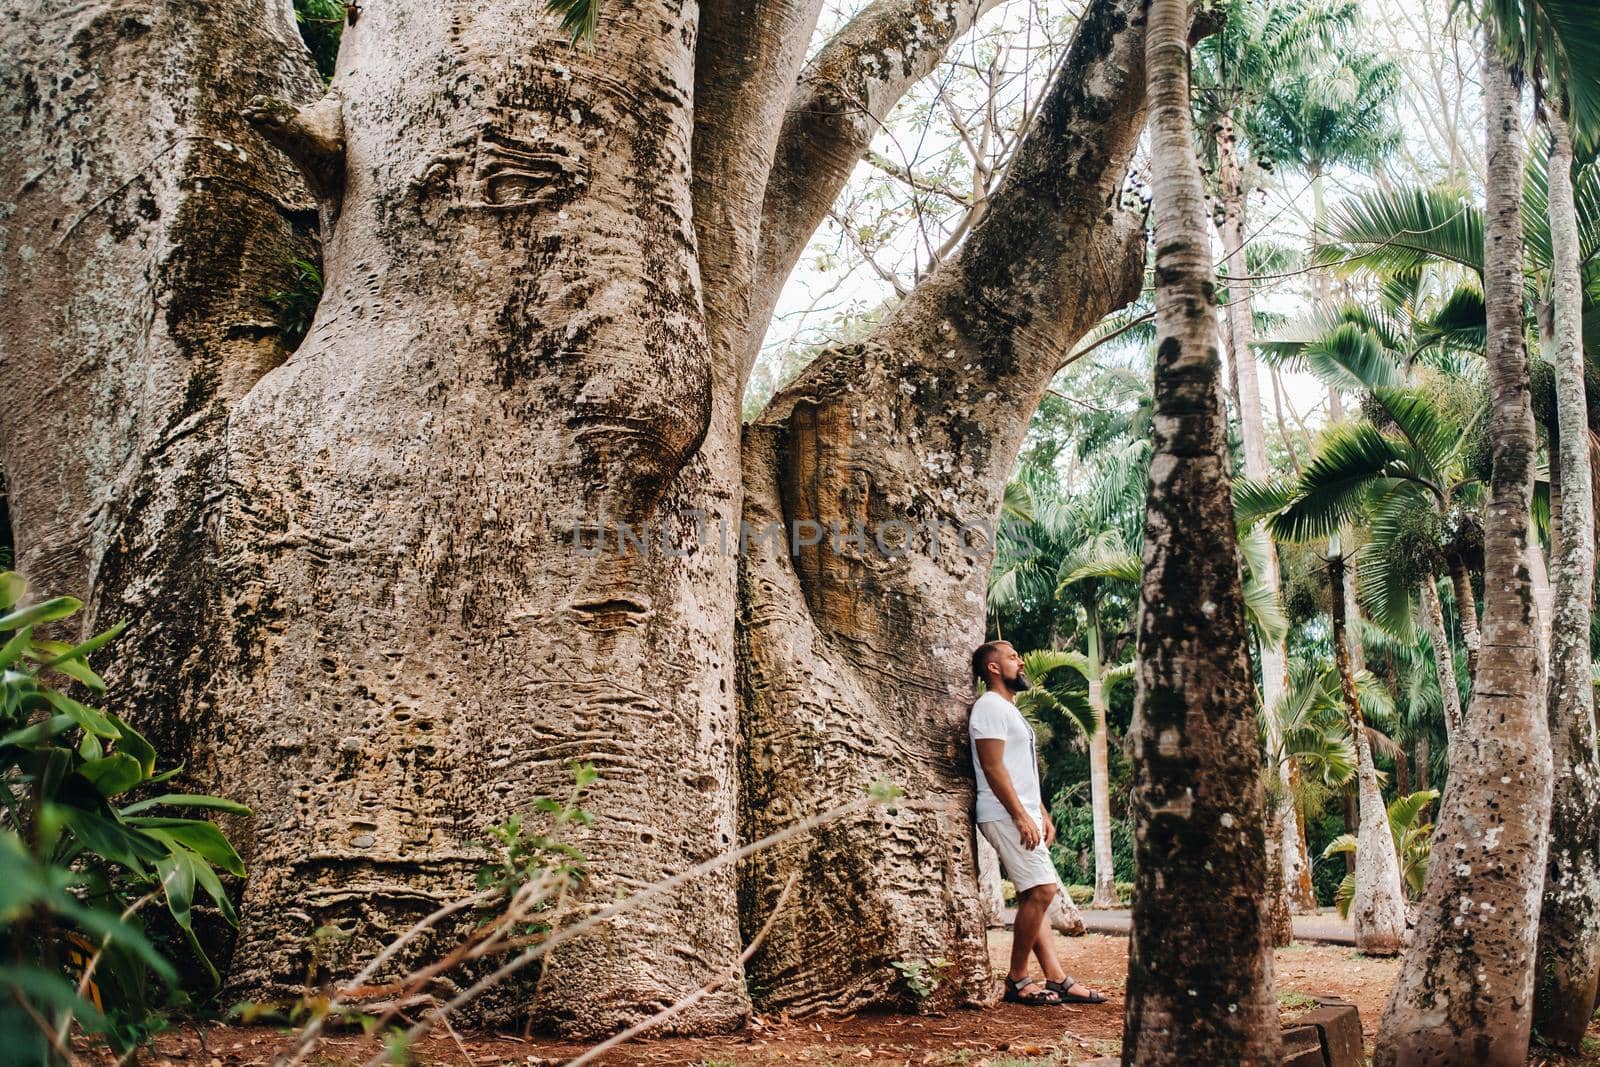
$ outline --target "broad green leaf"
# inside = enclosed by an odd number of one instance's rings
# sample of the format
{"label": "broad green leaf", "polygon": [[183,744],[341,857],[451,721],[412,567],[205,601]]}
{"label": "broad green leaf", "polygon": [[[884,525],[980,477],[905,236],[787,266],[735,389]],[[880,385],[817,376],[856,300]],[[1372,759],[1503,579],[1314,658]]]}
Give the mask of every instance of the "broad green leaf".
{"label": "broad green leaf", "polygon": [[144,779],[143,769],[136,758],[121,752],[116,752],[99,759],[86,761],[78,768],[78,773],[95,785],[106,798],[114,797],[140,784]]}
{"label": "broad green leaf", "polygon": [[61,714],[69,717],[86,731],[91,732],[107,739],[120,739],[121,732],[112,717],[54,690],[46,689],[41,693],[52,707]]}
{"label": "broad green leaf", "polygon": [[221,831],[210,821],[140,816],[128,818],[128,823],[169,844],[187,847],[212,864],[236,876],[244,876],[245,869],[241,859]]}
{"label": "broad green leaf", "polygon": [[0,649],[0,669],[9,668],[31,645],[32,626],[26,626],[17,631]]}
{"label": "broad green leaf", "polygon": [[81,601],[72,597],[56,597],[24,609],[14,611],[0,618],[0,632],[15,630],[23,627],[56,620],[70,616],[80,610],[83,606]]}
{"label": "broad green leaf", "polygon": [[66,661],[75,659],[82,660],[89,654],[113,640],[126,629],[126,622],[119,622],[115,626],[76,646],[70,648],[51,659],[41,663],[41,669],[57,668]]}
{"label": "broad green leaf", "polygon": [[165,794],[136,802],[121,809],[122,816],[130,816],[160,806],[217,810],[230,814],[243,815],[251,815],[251,809],[234,801],[207,795],[179,794]]}
{"label": "broad green leaf", "polygon": [[11,746],[30,747],[72,728],[78,724],[71,716],[57,715],[11,732],[0,738],[0,747]]}
{"label": "broad green leaf", "polygon": [[[115,713],[108,716],[120,736],[118,743],[119,750],[135,757],[140,762],[146,776],[154,775],[156,756],[155,748],[137,731]],[[154,777],[151,782],[165,780],[163,777]]]}
{"label": "broad green leaf", "polygon": [[0,611],[10,611],[12,607],[21,601],[25,595],[28,587],[26,579],[15,571],[0,572]]}

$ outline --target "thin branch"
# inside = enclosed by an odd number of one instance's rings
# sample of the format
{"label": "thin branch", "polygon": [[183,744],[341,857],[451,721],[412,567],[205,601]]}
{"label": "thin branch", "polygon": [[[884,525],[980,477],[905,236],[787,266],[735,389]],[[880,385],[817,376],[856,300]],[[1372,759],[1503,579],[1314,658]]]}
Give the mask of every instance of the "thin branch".
{"label": "thin branch", "polygon": [[[750,855],[877,803],[873,797],[865,797],[832,808],[735,850],[707,860],[611,905],[578,923],[560,930],[479,980],[408,1030],[405,1035],[407,1042],[413,1042],[428,1030],[434,1017],[448,1014],[561,944],[637,906],[642,902],[670,892],[703,875],[736,863]],[[366,1067],[381,1067],[388,1053],[380,1053],[367,1062]]]}

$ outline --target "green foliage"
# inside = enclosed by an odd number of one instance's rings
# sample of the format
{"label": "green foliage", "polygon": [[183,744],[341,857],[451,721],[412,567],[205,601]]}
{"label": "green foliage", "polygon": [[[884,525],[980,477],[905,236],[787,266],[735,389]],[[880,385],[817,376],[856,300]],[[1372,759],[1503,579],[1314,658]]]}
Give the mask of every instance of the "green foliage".
{"label": "green foliage", "polygon": [[[83,606],[75,598],[59,597],[22,607],[27,582],[13,572],[0,573],[0,798],[6,817],[0,829],[0,957],[10,995],[0,999],[0,1046],[43,1052],[51,1039],[35,1022],[30,1012],[60,1028],[69,1017],[120,1052],[132,1047],[153,1027],[152,1010],[182,998],[176,971],[146,936],[141,908],[159,900],[215,986],[219,979],[192,925],[195,906],[207,902],[231,925],[238,921],[219,875],[243,876],[245,866],[221,830],[212,821],[173,815],[185,810],[247,815],[249,809],[221,798],[153,790],[178,772],[156,770],[156,752],[147,740],[122,719],[81,702],[56,685],[76,683],[95,693],[106,685],[89,666],[88,656],[120,635],[121,625],[75,645],[45,638],[38,632],[75,615]],[[93,960],[93,972],[78,991],[66,975],[82,972]]]}
{"label": "green foliage", "polygon": [[597,31],[601,7],[601,0],[546,0],[546,9],[560,17],[560,29],[569,36],[574,45],[585,43],[592,44]]}
{"label": "green foliage", "polygon": [[[1051,818],[1056,827],[1056,841],[1050,850],[1058,872],[1066,885],[1092,883],[1094,876],[1094,848],[1092,808],[1085,794],[1087,783],[1081,782],[1058,793],[1051,807]],[[1126,816],[1119,818],[1114,814],[1111,823],[1112,838],[1113,878],[1117,883],[1132,882],[1134,875],[1133,857],[1134,847],[1132,819]],[[1123,900],[1128,900],[1129,892],[1118,890]]]}
{"label": "green foliage", "polygon": [[[1402,881],[1408,895],[1414,900],[1421,895],[1431,854],[1433,824],[1423,818],[1424,814],[1439,797],[1438,791],[1429,789],[1415,792],[1395,799],[1387,807],[1387,815],[1396,854],[1400,864]],[[1340,884],[1334,896],[1341,917],[1347,917],[1355,895],[1355,875],[1350,873]],[[1336,838],[1326,846],[1322,853],[1323,859],[1340,854],[1357,852],[1358,842],[1356,835],[1345,833]]]}
{"label": "green foliage", "polygon": [[[553,876],[562,885],[576,884],[586,877],[585,857],[581,851],[562,840],[561,831],[572,826],[590,826],[593,816],[579,803],[599,776],[597,770],[589,763],[573,763],[574,786],[567,800],[561,801],[548,797],[535,798],[528,813],[516,813],[503,822],[488,828],[488,846],[496,855],[496,861],[479,869],[477,880],[478,889],[496,888],[507,898],[523,885],[542,877]],[[543,926],[522,932],[527,933],[543,931]]]}
{"label": "green foliage", "polygon": [[294,6],[297,25],[316,66],[325,81],[332,81],[341,37],[348,15],[346,0],[295,0]]}
{"label": "green foliage", "polygon": [[284,346],[292,350],[300,345],[310,328],[324,289],[324,279],[319,265],[302,257],[291,257],[285,264],[286,278],[284,286],[268,294],[266,303],[273,308]]}
{"label": "green foliage", "polygon": [[920,1004],[934,994],[940,984],[941,976],[944,971],[954,966],[953,961],[942,958],[925,959],[921,958],[914,958],[902,961],[892,961],[891,966],[902,973],[906,984],[916,1002]]}

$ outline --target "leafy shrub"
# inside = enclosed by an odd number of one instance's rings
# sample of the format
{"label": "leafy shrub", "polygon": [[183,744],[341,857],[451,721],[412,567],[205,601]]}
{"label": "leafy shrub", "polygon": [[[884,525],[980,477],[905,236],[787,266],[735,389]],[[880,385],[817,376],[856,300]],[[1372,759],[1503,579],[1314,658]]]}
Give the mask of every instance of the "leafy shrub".
{"label": "leafy shrub", "polygon": [[282,288],[276,289],[267,296],[267,303],[273,308],[284,346],[289,349],[297,348],[309,331],[324,288],[324,281],[320,265],[302,257],[291,257],[286,262],[287,277]]}
{"label": "leafy shrub", "polygon": [[248,808],[216,797],[152,791],[178,772],[156,770],[156,752],[146,739],[119,717],[91,707],[48,683],[60,677],[100,693],[106,685],[88,664],[88,655],[118,637],[121,625],[74,646],[39,637],[35,631],[78,613],[82,602],[66,596],[19,608],[27,583],[10,571],[0,574],[0,801],[0,981],[9,993],[0,999],[0,1047],[32,1061],[60,1054],[73,1022],[122,1053],[162,1025],[151,1010],[183,1000],[175,969],[146,935],[141,910],[159,900],[215,983],[219,979],[192,927],[197,891],[230,923],[238,921],[218,873],[243,875],[244,864],[217,826],[208,820],[172,817],[171,810],[197,809],[248,815]]}

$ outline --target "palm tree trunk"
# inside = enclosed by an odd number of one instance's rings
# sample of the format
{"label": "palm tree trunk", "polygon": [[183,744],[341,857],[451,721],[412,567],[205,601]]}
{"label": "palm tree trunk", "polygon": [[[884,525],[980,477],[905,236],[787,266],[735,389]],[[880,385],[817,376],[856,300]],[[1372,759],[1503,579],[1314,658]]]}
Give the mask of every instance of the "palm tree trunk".
{"label": "palm tree trunk", "polygon": [[[1405,900],[1398,862],[1355,684],[1355,673],[1350,660],[1344,599],[1336,595],[1332,599],[1331,620],[1336,669],[1358,760],[1359,829],[1355,868],[1355,895],[1352,907],[1356,948],[1367,955],[1398,955],[1406,936]],[[1337,555],[1329,561],[1330,586],[1335,590],[1341,588],[1345,562]]]}
{"label": "palm tree trunk", "polygon": [[1091,800],[1094,848],[1095,890],[1092,906],[1114,908],[1120,904],[1115,885],[1109,798],[1109,769],[1107,723],[1103,681],[1101,675],[1101,639],[1098,614],[1091,606],[1088,619],[1087,648],[1090,668],[1089,685],[1089,699],[1095,719],[1095,729],[1090,741]]}
{"label": "palm tree trunk", "polygon": [[[1235,403],[1240,422],[1246,476],[1258,481],[1270,478],[1259,376],[1253,352],[1253,301],[1245,250],[1247,235],[1245,194],[1232,115],[1224,113],[1213,127],[1218,162],[1217,179],[1223,210],[1222,231],[1229,296],[1226,311]],[[1281,900],[1271,902],[1277,945],[1292,941],[1292,888],[1309,877],[1300,864],[1298,823],[1291,790],[1289,760],[1280,760],[1275,768],[1278,784],[1268,795],[1277,812],[1273,821],[1279,839],[1268,849],[1269,860],[1281,866],[1276,882]],[[1277,719],[1272,712],[1285,690],[1287,654],[1284,641],[1260,642],[1261,691],[1269,754],[1282,748]],[[1258,524],[1248,535],[1259,540],[1266,573],[1256,577],[1277,597],[1282,593],[1277,554],[1264,528]]]}
{"label": "palm tree trunk", "polygon": [[1450,574],[1455,597],[1458,617],[1462,630],[1463,642],[1467,651],[1469,676],[1475,679],[1481,639],[1476,600],[1469,571],[1464,560],[1456,557],[1450,560]]}
{"label": "palm tree trunk", "polygon": [[1554,773],[1550,836],[1537,948],[1534,1024],[1543,1042],[1578,1052],[1594,1006],[1600,974],[1600,861],[1600,758],[1597,753],[1590,647],[1591,602],[1595,570],[1592,477],[1583,356],[1578,233],[1572,183],[1572,144],[1565,120],[1552,108],[1546,119],[1551,135],[1548,206],[1553,257],[1557,447],[1551,461],[1552,484],[1560,479],[1559,507],[1552,492],[1553,565],[1556,589],[1547,704]]}
{"label": "palm tree trunk", "polygon": [[1415,744],[1414,755],[1414,765],[1416,769],[1416,789],[1421,790],[1427,790],[1431,788],[1431,747],[1428,734],[1424,731],[1419,731]]}
{"label": "palm tree trunk", "polygon": [[1445,625],[1441,602],[1433,578],[1419,582],[1419,598],[1424,627],[1434,654],[1437,681],[1440,689],[1447,739],[1457,737],[1462,715],[1450,640]]}
{"label": "palm tree trunk", "polygon": [[1523,1067],[1528,1053],[1538,903],[1545,866],[1551,781],[1548,726],[1540,696],[1535,609],[1529,577],[1529,518],[1536,451],[1523,327],[1522,226],[1519,212],[1523,161],[1519,94],[1490,34],[1486,34],[1484,79],[1487,158],[1484,271],[1493,463],[1485,523],[1485,612],[1480,662],[1438,822],[1414,943],[1388,1001],[1377,1040],[1375,1067],[1417,1063]]}
{"label": "palm tree trunk", "polygon": [[[1146,33],[1146,68],[1155,233],[1157,356],[1154,379],[1153,452],[1148,489],[1133,729],[1136,882],[1122,1054],[1127,1067],[1225,1063],[1254,1067],[1278,1064],[1281,1047],[1269,933],[1261,903],[1267,880],[1253,691],[1231,502],[1225,411],[1220,403],[1218,326],[1205,201],[1192,135],[1188,71],[1188,0],[1150,0]],[[1192,906],[1200,894],[1209,905]]]}

